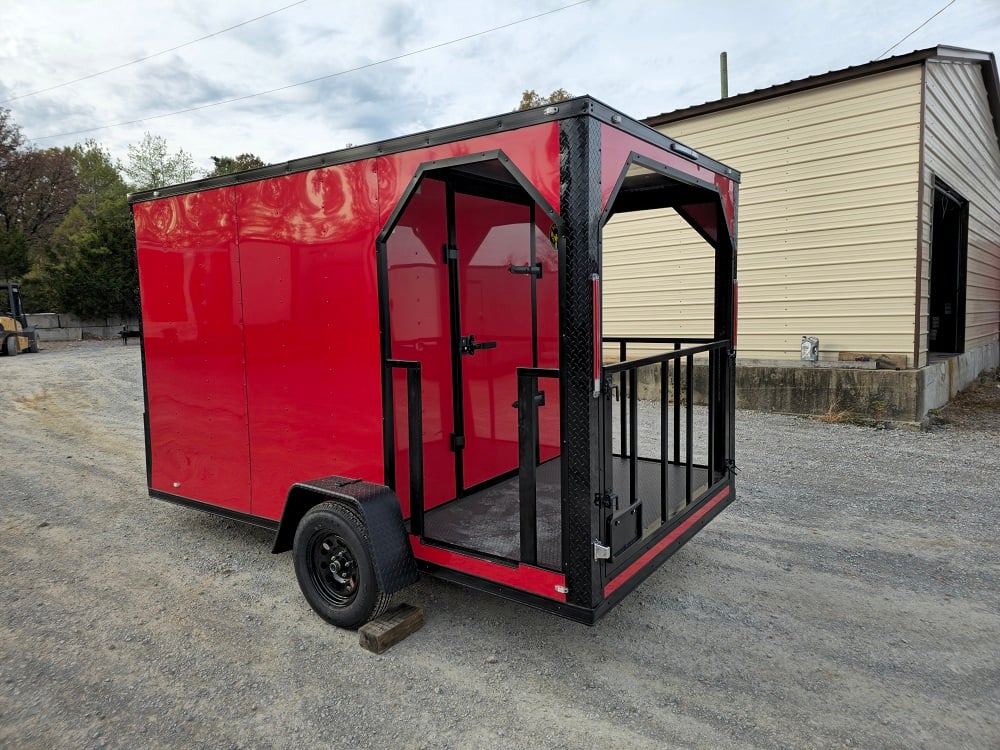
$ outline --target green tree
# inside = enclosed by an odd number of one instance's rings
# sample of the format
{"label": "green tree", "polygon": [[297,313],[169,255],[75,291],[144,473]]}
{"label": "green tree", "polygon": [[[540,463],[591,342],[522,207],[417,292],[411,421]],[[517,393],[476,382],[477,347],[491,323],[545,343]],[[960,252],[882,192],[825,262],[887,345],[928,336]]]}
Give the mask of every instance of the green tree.
{"label": "green tree", "polygon": [[94,220],[88,220],[80,207],[74,207],[61,226],[58,239],[62,244],[60,251],[63,259],[51,267],[49,275],[60,309],[72,312],[85,318],[127,318],[138,314],[138,284],[131,216],[127,202],[123,199],[119,201],[108,201],[101,205]]}
{"label": "green tree", "polygon": [[26,239],[17,226],[9,230],[0,225],[0,279],[6,282],[15,279],[19,279],[29,272],[31,265]]}
{"label": "green tree", "polygon": [[127,187],[108,152],[93,140],[72,148],[79,189],[75,202],[52,235],[46,256],[33,271],[28,288],[35,302],[44,300],[59,310],[72,312],[85,318],[131,317],[138,313],[138,285],[134,254],[134,232],[127,200]]}
{"label": "green tree", "polygon": [[7,110],[0,109],[0,233],[5,234],[4,244],[8,252],[20,252],[22,240],[31,260],[39,256],[52,232],[72,205],[78,188],[73,159],[69,149],[54,148],[39,150],[26,147],[20,131]]}
{"label": "green tree", "polygon": [[211,158],[215,166],[213,170],[205,173],[205,177],[213,177],[265,166],[265,162],[259,157],[251,153],[244,153],[235,157],[221,156],[223,157],[212,156]]}
{"label": "green tree", "polygon": [[523,91],[521,101],[515,111],[519,111],[549,104],[552,104],[572,98],[574,96],[562,88],[554,90],[548,97],[541,97],[534,89]]}
{"label": "green tree", "polygon": [[18,279],[26,284],[25,298],[28,309],[42,309],[31,291],[36,267],[45,256],[52,235],[73,203],[78,187],[72,156],[69,149],[33,149],[26,145],[20,130],[7,110],[0,109],[0,277],[4,280]]}
{"label": "green tree", "polygon": [[181,149],[174,153],[170,153],[166,140],[160,136],[154,136],[147,132],[139,143],[129,145],[127,162],[118,166],[130,187],[136,190],[145,190],[188,181],[195,177],[195,169],[193,160],[190,154]]}
{"label": "green tree", "polygon": [[111,155],[99,144],[91,139],[82,144],[78,144],[72,148],[80,190],[75,205],[81,208],[89,218],[94,219],[101,205],[109,201],[126,201],[128,189]]}

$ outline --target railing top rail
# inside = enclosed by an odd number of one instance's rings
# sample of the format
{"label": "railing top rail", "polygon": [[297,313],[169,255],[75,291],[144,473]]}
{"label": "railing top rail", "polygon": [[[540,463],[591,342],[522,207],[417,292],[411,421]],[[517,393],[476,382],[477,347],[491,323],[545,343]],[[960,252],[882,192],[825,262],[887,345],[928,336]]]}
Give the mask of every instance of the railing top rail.
{"label": "railing top rail", "polygon": [[725,339],[702,345],[673,351],[633,360],[610,364],[603,367],[603,372],[608,375],[654,364],[671,361],[716,349],[722,349],[728,346],[729,341]]}
{"label": "railing top rail", "polygon": [[660,343],[669,344],[686,343],[697,344],[712,343],[716,340],[709,338],[687,338],[665,337],[648,337],[626,336],[605,336],[601,339],[603,343],[635,343],[639,344]]}
{"label": "railing top rail", "polygon": [[387,359],[385,362],[387,366],[394,368],[412,369],[421,370],[421,363],[418,361],[407,360]]}
{"label": "railing top rail", "polygon": [[516,370],[518,377],[523,376],[535,377],[556,378],[560,378],[560,370],[552,368],[518,367]]}

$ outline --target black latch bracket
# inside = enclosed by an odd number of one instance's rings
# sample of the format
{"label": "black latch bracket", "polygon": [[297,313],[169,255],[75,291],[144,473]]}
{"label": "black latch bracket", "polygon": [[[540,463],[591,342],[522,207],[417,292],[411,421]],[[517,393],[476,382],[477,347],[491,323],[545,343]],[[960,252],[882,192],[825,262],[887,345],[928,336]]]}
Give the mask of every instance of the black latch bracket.
{"label": "black latch bracket", "polygon": [[530,275],[538,278],[542,278],[543,274],[542,264],[537,262],[530,265],[513,265],[509,266],[508,270],[511,274],[520,275]]}

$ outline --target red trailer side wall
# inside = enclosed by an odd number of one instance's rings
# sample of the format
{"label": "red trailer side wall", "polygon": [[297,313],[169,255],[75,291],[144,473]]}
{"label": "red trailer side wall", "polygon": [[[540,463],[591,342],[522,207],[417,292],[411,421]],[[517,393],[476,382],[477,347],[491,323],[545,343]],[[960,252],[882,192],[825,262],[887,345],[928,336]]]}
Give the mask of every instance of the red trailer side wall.
{"label": "red trailer side wall", "polygon": [[250,472],[244,375],[240,268],[236,244],[235,189],[227,188],[136,204],[134,211],[142,304],[153,489],[242,512],[250,512]]}
{"label": "red trailer side wall", "polygon": [[290,486],[296,482],[336,474],[383,482],[380,355],[375,244],[377,229],[377,186],[374,160],[367,160],[240,185],[237,189],[238,232],[242,278],[253,495],[252,514],[278,520]]}

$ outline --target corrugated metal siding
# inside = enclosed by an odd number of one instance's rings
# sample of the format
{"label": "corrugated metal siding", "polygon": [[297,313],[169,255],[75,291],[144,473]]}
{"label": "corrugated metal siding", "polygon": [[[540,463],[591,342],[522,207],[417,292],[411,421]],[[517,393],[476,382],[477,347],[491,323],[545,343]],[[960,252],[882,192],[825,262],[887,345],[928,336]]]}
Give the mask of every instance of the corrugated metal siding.
{"label": "corrugated metal siding", "polygon": [[[920,65],[668,124],[662,129],[669,135],[743,171],[739,217],[740,357],[756,359],[797,359],[802,334],[820,337],[822,359],[837,359],[837,351],[913,354],[921,78]],[[605,230],[605,331],[610,335],[711,335],[711,249],[671,212],[645,212],[614,217]]]}
{"label": "corrugated metal siding", "polygon": [[920,348],[921,360],[925,361],[928,347],[928,336],[926,312],[928,304],[930,247],[933,211],[933,176],[937,175],[969,201],[968,257],[966,289],[966,334],[965,347],[967,351],[997,340],[1000,327],[1000,152],[980,65],[975,63],[932,60],[927,63],[925,110],[924,189],[921,235],[923,243]]}

